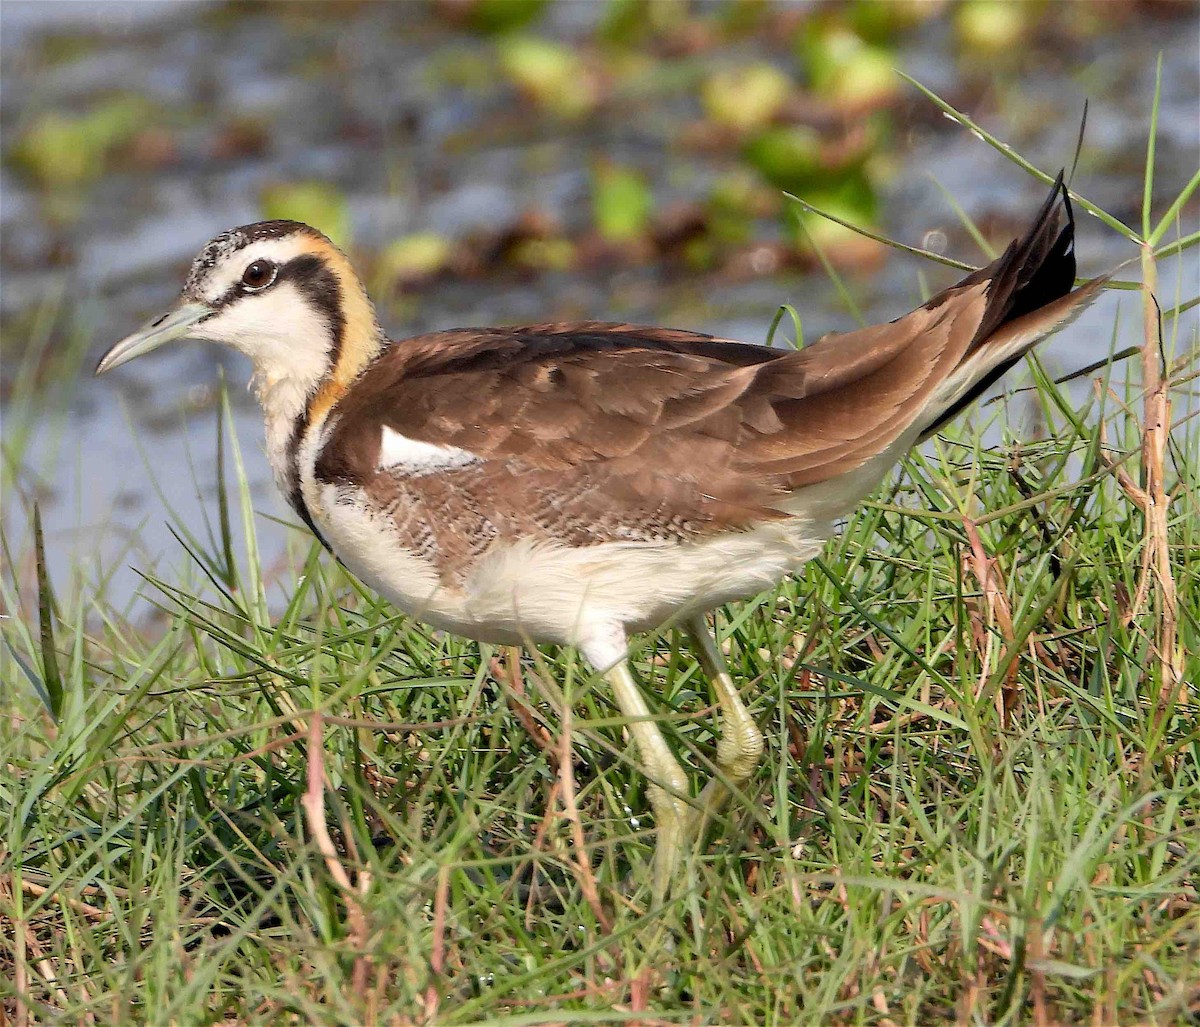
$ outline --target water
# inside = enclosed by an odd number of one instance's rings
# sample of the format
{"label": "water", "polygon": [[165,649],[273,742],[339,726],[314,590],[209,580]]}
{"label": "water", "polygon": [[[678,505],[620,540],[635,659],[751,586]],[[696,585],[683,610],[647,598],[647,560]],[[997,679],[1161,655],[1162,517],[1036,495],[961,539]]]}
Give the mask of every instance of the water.
{"label": "water", "polygon": [[[0,9],[4,86],[0,101],[8,148],[28,119],[54,109],[80,110],[111,93],[138,93],[168,144],[162,156],[118,164],[95,180],[67,221],[6,166],[0,179],[0,211],[6,455],[20,442],[17,487],[4,497],[4,526],[21,552],[31,496],[41,500],[54,578],[62,583],[82,567],[85,590],[110,573],[109,596],[131,597],[141,582],[133,567],[170,574],[186,561],[168,527],[170,509],[189,530],[202,531],[215,492],[217,381],[226,380],[256,506],[265,563],[278,566],[289,532],[270,517],[294,520],[274,493],[262,451],[258,411],[241,386],[249,372],[241,358],[197,345],[181,345],[96,382],[86,372],[107,346],[172,301],[191,256],[218,230],[260,217],[262,190],[275,182],[311,179],[336,183],[346,194],[355,247],[368,252],[403,234],[425,230],[460,239],[494,232],[533,208],[577,234],[588,224],[588,168],[602,154],[639,167],[649,176],[659,205],[701,198],[712,178],[739,165],[737,152],[697,152],[680,144],[680,128],[699,116],[693,89],[658,88],[578,126],[536,116],[486,79],[492,43],[446,27],[419,4],[353,6],[334,18],[325,6],[227,8],[191,3],[8,3]],[[987,125],[1044,168],[1069,163],[1084,98],[1092,105],[1078,189],[1130,224],[1137,223],[1154,53],[1164,51],[1158,194],[1176,191],[1197,167],[1196,52],[1195,10],[1188,20],[1136,17],[1088,41],[1042,40],[1039,58],[992,113],[987,90],[963,80],[945,24],[929,23],[906,40],[900,65],[943,95],[977,100]],[[742,281],[652,266],[522,276],[505,267],[471,280],[446,280],[383,309],[382,320],[396,338],[439,327],[588,317],[660,323],[760,342],[779,302],[802,310],[807,337],[854,325],[825,276],[792,272]],[[941,234],[955,255],[976,257],[933,177],[975,218],[1019,228],[1045,192],[987,146],[947,122],[919,98],[904,103],[883,198],[887,232],[914,244]],[[893,318],[953,274],[894,255],[880,272],[852,283],[868,318]],[[13,396],[17,371],[39,307],[51,311],[51,352],[78,338],[88,358],[77,376],[43,379],[32,396]],[[1108,351],[1117,297],[1107,297],[1046,351],[1052,367],[1069,370]],[[1085,216],[1078,241],[1082,274],[1100,271],[1133,254],[1133,247]],[[569,40],[588,33],[597,5],[559,4],[542,30]],[[1196,293],[1195,254],[1162,269],[1163,296]],[[762,40],[738,43],[735,53],[792,66],[787,47]],[[1137,340],[1137,301],[1127,293],[1121,347]],[[705,67],[707,57],[680,60],[682,79]],[[774,219],[756,226],[765,240],[778,234]]]}

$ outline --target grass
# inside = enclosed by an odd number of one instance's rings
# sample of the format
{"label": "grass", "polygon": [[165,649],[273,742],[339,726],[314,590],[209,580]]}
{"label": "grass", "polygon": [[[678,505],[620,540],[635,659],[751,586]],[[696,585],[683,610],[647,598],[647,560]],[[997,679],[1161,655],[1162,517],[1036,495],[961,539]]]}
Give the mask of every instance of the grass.
{"label": "grass", "polygon": [[[152,630],[127,619],[98,591],[53,591],[38,544],[6,539],[0,859],[0,999],[15,1022],[188,1023],[638,1023],[1177,1022],[1200,1015],[1200,740],[1195,682],[1200,681],[1200,424],[1195,418],[1196,331],[1180,296],[1144,324],[1126,309],[1112,330],[1113,351],[1133,341],[1160,372],[1147,390],[1105,367],[1083,405],[1033,364],[1025,392],[960,419],[857,515],[802,576],[717,616],[733,670],[768,738],[768,756],[743,796],[688,865],[686,886],[663,908],[648,908],[653,825],[619,712],[571,651],[525,652],[521,663],[401,617],[304,542],[285,581],[263,581],[253,542],[256,520],[229,427],[218,436],[231,488],[217,496],[211,538],[180,537],[196,568],[191,579],[146,577],[145,596],[162,610]],[[695,664],[672,631],[644,640],[634,666],[695,774],[711,770],[713,715]],[[1152,222],[1152,150],[1140,230],[1102,219],[1141,247],[1144,267],[1197,241],[1176,226],[1186,195]],[[1175,426],[1146,442],[1145,422],[1165,410]],[[22,455],[6,440],[6,486]]]}

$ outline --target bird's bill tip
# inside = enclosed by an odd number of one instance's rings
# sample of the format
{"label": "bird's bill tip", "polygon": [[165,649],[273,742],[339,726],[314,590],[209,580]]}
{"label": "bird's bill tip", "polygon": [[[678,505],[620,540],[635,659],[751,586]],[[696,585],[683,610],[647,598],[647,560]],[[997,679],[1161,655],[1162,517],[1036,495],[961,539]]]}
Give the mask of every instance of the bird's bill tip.
{"label": "bird's bill tip", "polygon": [[205,303],[187,302],[178,305],[120,341],[107,351],[96,367],[95,374],[100,375],[154,350],[167,343],[186,336],[194,326],[213,313],[213,309]]}

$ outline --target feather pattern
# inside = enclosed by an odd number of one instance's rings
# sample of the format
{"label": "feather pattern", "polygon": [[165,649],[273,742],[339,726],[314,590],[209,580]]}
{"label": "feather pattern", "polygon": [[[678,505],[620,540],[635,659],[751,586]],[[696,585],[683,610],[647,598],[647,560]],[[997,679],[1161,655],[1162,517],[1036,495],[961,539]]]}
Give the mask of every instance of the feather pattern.
{"label": "feather pattern", "polygon": [[[847,475],[905,441],[934,431],[1031,346],[1097,293],[1097,283],[1070,294],[1074,278],[1073,221],[1061,177],[1027,233],[995,261],[896,321],[827,337],[801,352],[767,349],[689,332],[624,324],[587,322],[446,331],[409,339],[385,349],[333,408],[335,423],[313,469],[318,481],[362,490],[410,533],[416,520],[452,565],[466,565],[495,537],[546,539],[576,547],[629,539],[694,540],[794,515],[789,496]],[[470,453],[474,460],[448,463],[437,475],[380,460],[387,432],[446,453]]]}

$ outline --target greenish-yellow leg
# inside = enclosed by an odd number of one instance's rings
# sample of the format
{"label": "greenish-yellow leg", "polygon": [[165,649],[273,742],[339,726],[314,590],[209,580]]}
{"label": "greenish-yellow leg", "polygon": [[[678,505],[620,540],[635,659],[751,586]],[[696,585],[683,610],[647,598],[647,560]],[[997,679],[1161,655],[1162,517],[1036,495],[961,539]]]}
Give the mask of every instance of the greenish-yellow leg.
{"label": "greenish-yellow leg", "polygon": [[719,813],[731,795],[730,785],[736,789],[747,781],[761,760],[764,746],[763,736],[738,694],[721,653],[702,614],[688,619],[685,625],[702,668],[710,680],[722,712],[717,750],[717,774],[707,783],[697,801],[693,819],[700,818],[689,833],[701,833],[709,818]]}
{"label": "greenish-yellow leg", "polygon": [[702,614],[684,623],[703,670],[710,680],[722,712],[717,753],[717,774],[709,781],[694,804],[689,802],[688,780],[654,720],[625,660],[618,661],[605,674],[620,710],[630,720],[629,727],[649,779],[648,796],[655,815],[658,833],[654,864],[653,895],[659,902],[667,893],[684,854],[711,817],[720,812],[734,790],[746,782],[757,766],[763,753],[763,738],[751,715],[741,701],[716,642],[710,634]]}
{"label": "greenish-yellow leg", "polygon": [[629,728],[638,749],[650,783],[647,792],[656,820],[658,833],[654,859],[653,894],[656,901],[661,901],[667,892],[691,837],[690,825],[693,819],[688,801],[689,790],[687,777],[665,741],[634,679],[626,661],[622,660],[605,673],[615,699],[624,716],[630,718]]}

